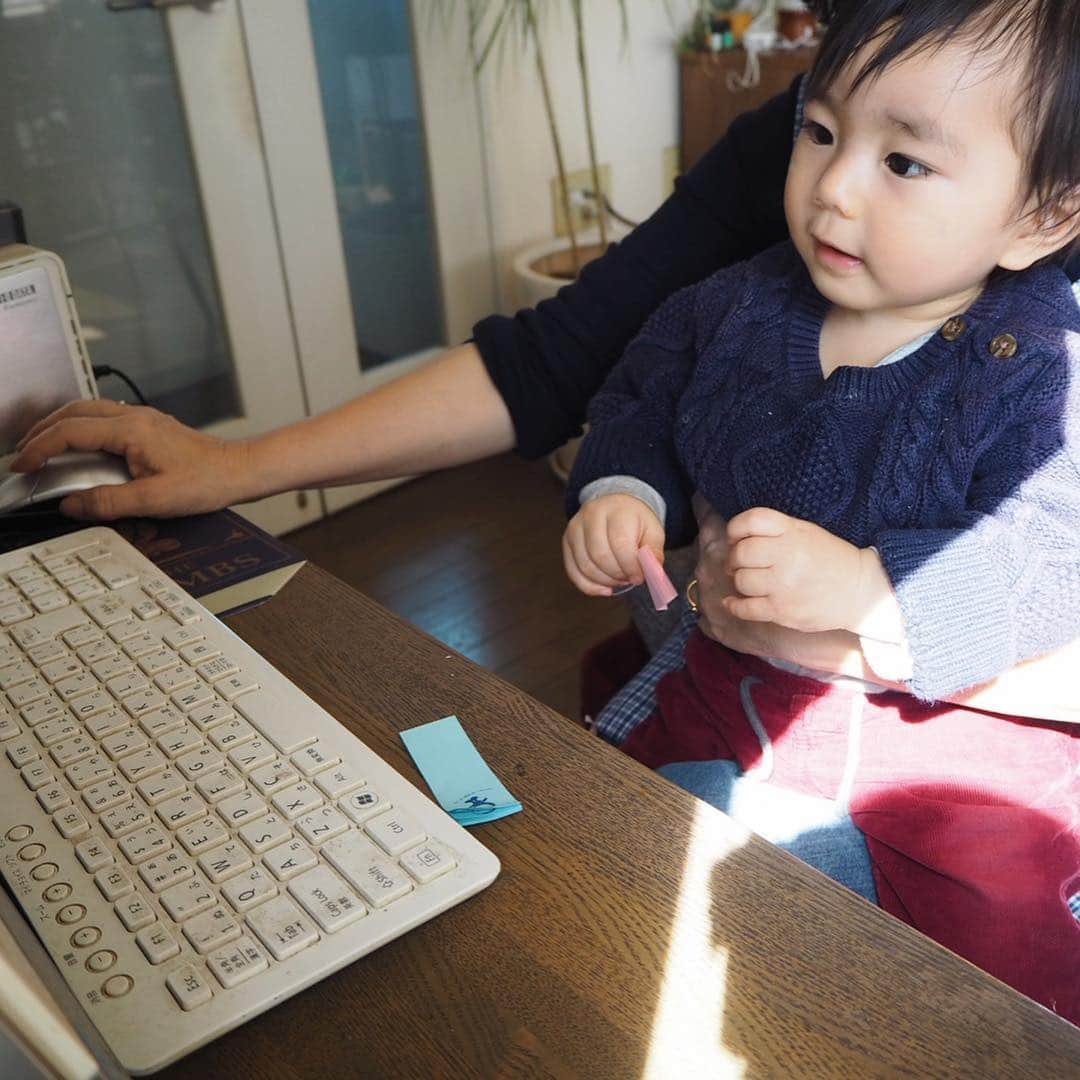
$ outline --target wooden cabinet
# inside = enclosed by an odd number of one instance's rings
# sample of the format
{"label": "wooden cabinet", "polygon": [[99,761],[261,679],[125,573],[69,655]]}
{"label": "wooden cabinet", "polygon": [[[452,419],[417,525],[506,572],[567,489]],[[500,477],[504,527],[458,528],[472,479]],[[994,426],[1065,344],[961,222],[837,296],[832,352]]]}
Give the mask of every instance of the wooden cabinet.
{"label": "wooden cabinet", "polygon": [[742,77],[746,68],[747,54],[741,47],[714,53],[684,53],[680,59],[680,98],[681,104],[680,167],[685,173],[723,135],[734,118],[741,113],[755,108],[787,88],[796,75],[809,69],[816,54],[816,48],[808,47],[759,54],[761,78],[757,85],[744,90],[729,88],[729,72]]}

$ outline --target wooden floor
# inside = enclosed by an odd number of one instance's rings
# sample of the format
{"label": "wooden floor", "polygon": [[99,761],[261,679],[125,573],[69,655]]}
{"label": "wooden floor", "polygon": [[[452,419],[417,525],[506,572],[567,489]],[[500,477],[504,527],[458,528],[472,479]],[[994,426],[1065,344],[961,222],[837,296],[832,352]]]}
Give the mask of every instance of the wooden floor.
{"label": "wooden floor", "polygon": [[562,509],[563,489],[545,462],[524,462],[510,455],[421,478],[286,537],[308,558],[476,662],[566,715],[579,717],[579,661],[586,648],[628,624],[628,616],[619,601],[585,598],[569,585],[562,568],[560,540],[565,520]]}

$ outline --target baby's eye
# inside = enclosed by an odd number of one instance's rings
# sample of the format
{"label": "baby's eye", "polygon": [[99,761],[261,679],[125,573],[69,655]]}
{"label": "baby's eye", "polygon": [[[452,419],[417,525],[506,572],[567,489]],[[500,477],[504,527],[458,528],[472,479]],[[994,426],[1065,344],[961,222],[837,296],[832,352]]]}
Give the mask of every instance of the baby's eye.
{"label": "baby's eye", "polygon": [[832,133],[823,125],[812,120],[808,119],[804,121],[803,130],[813,143],[817,145],[831,145],[833,141]]}
{"label": "baby's eye", "polygon": [[895,174],[903,178],[916,178],[930,175],[932,170],[918,162],[902,154],[892,153],[885,160],[886,166]]}

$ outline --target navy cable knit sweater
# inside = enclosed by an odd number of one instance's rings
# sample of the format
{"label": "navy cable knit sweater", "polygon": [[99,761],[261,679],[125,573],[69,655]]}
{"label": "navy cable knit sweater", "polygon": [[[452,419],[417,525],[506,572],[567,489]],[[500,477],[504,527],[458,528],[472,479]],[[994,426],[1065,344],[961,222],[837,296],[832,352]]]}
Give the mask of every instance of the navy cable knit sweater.
{"label": "navy cable knit sweater", "polygon": [[[989,680],[1019,662],[1075,639],[1080,628],[1080,313],[1064,272],[1049,266],[995,280],[963,317],[964,331],[952,341],[940,332],[916,352],[887,367],[841,367],[823,379],[817,345],[827,306],[789,241],[675,294],[650,318],[594,400],[589,415],[593,427],[578,457],[567,499],[571,514],[586,483],[616,474],[636,477],[653,487],[667,503],[667,543],[686,543],[696,530],[689,497],[698,489],[726,519],[757,505],[813,521],[859,547],[876,547],[900,601],[914,663],[911,692],[928,701]],[[990,343],[1005,333],[1019,342],[1015,357],[998,359]]]}

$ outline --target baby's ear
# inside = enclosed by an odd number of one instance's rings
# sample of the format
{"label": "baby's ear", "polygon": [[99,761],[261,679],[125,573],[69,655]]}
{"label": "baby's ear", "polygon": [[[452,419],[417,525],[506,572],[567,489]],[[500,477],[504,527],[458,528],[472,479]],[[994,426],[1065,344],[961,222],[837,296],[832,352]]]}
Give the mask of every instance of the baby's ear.
{"label": "baby's ear", "polygon": [[999,261],[999,266],[1004,269],[1018,271],[1026,269],[1042,259],[1059,251],[1080,235],[1080,191],[1055,201],[1054,205],[1034,212],[1023,218],[1014,239]]}

